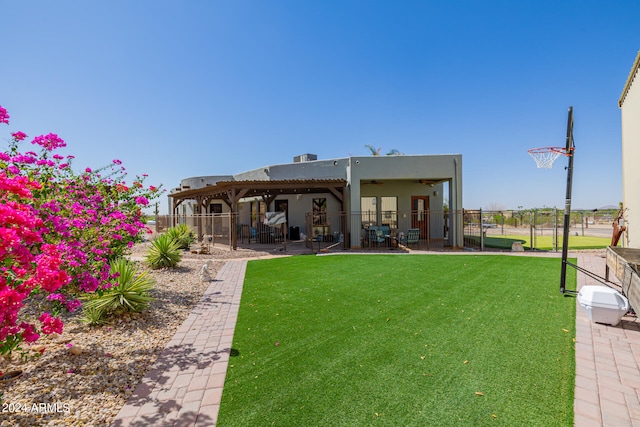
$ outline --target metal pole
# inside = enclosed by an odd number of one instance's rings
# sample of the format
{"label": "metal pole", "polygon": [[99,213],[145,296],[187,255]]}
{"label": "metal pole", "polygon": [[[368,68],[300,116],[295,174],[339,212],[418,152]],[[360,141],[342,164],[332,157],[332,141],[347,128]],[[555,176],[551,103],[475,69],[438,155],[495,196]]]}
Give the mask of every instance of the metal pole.
{"label": "metal pole", "polygon": [[554,231],[553,236],[553,247],[554,252],[558,252],[558,212],[556,208],[554,206],[553,213],[553,227]]}
{"label": "metal pole", "polygon": [[566,289],[566,272],[567,266],[568,248],[570,221],[571,202],[572,184],[573,166],[575,147],[573,139],[573,107],[569,107],[568,113],[567,134],[566,146],[568,158],[566,190],[563,237],[562,260],[560,283],[560,292],[564,293]]}
{"label": "metal pole", "polygon": [[480,241],[480,250],[483,251],[484,251],[484,233],[483,222],[482,209],[480,209],[479,212],[479,221]]}

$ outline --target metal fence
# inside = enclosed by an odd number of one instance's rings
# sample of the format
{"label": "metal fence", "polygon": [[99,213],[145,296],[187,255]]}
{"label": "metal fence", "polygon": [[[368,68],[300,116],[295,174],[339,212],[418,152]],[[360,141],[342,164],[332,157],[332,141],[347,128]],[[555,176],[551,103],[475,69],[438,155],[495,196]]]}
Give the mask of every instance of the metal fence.
{"label": "metal fence", "polygon": [[[263,214],[254,215],[250,221],[245,222],[229,213],[197,215],[156,216],[155,230],[160,233],[177,224],[188,224],[199,241],[230,249],[239,248],[266,251],[295,251],[322,252],[348,250],[414,250],[443,251],[462,248],[457,246],[451,233],[453,224],[461,224],[465,249],[476,250],[499,249],[510,250],[513,242],[522,242],[525,250],[539,250],[539,238],[544,235],[546,242],[551,236],[552,250],[560,250],[564,215],[563,211],[552,208],[536,210],[504,211],[476,210],[450,211],[367,211],[351,213],[338,212],[317,214],[307,213],[303,227],[281,225],[275,226],[267,225]],[[571,235],[611,237],[611,222],[616,213],[585,211],[571,212]],[[236,230],[235,244],[230,231],[234,226]]]}
{"label": "metal fence", "polygon": [[318,215],[307,213],[305,220],[305,228],[307,247],[322,251],[351,249],[352,250],[431,250],[440,251],[452,248],[453,244],[450,237],[451,219],[456,215],[446,211],[438,211],[426,210],[421,212],[411,211],[368,211],[349,213],[330,213]]}
{"label": "metal fence", "polygon": [[312,252],[320,252],[348,250],[447,250],[454,246],[450,237],[451,221],[457,215],[461,217],[462,213],[452,213],[448,211],[434,211],[427,210],[420,212],[404,212],[400,211],[378,212],[358,212],[349,214],[342,212],[315,214],[307,212],[303,227],[266,225],[263,214],[256,215],[247,223],[229,213],[196,215],[156,216],[155,231],[161,233],[178,224],[187,224],[199,241],[233,249],[234,243],[230,231],[234,226],[236,230],[235,247],[265,251],[282,250],[306,250]]}
{"label": "metal fence", "polygon": [[[544,209],[518,210],[499,211],[483,210],[473,211],[474,215],[473,223],[476,229],[474,240],[479,240],[478,246],[481,250],[487,247],[508,249],[513,242],[522,242],[526,250],[549,250],[548,242],[551,241],[551,250],[557,251],[561,250],[564,231],[564,210],[552,208]],[[617,214],[617,210],[593,211],[577,210],[570,213],[570,228],[569,232],[571,236],[586,236],[610,238],[612,234],[612,224]],[[541,243],[544,239],[545,245],[541,248]]]}

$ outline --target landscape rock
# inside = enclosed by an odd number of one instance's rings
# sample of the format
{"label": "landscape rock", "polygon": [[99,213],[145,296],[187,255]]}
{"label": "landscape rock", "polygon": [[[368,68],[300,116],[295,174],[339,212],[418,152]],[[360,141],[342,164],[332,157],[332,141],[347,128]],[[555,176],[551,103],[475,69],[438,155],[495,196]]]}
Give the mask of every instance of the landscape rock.
{"label": "landscape rock", "polygon": [[[150,243],[146,242],[134,247],[130,259],[138,263],[141,270],[146,271],[156,282],[152,295],[155,299],[148,310],[143,313],[111,319],[106,325],[89,327],[81,321],[82,311],[61,315],[65,323],[63,334],[45,335],[33,346],[40,350],[44,349],[42,356],[32,358],[25,363],[20,363],[18,355],[1,366],[3,372],[19,369],[23,371],[21,377],[2,385],[3,402],[26,405],[44,403],[61,405],[62,411],[50,411],[36,414],[22,410],[0,415],[0,426],[110,426],[112,421],[180,326],[200,299],[210,283],[199,280],[203,260],[209,276],[213,279],[227,259],[269,256],[268,253],[245,250],[231,251],[215,249],[208,255],[184,253],[182,260],[175,269],[151,270],[143,261]],[[28,313],[29,307],[23,309]]]}

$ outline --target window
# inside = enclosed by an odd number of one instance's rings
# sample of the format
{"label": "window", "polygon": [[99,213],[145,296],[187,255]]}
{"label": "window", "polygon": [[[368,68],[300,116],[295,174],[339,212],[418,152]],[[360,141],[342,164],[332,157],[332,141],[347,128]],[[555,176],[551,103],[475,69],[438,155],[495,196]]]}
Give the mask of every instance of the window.
{"label": "window", "polygon": [[285,216],[288,223],[288,200],[276,200],[274,203],[274,208],[276,212],[285,212]]}
{"label": "window", "polygon": [[373,225],[387,225],[391,228],[397,228],[397,197],[361,197],[361,221],[363,226],[366,227]]}
{"label": "window", "polygon": [[251,205],[251,221],[252,227],[257,227],[258,223],[262,220],[264,212],[266,212],[266,204],[261,201],[252,201],[250,207]]}
{"label": "window", "polygon": [[364,227],[368,227],[372,225],[377,225],[377,212],[376,208],[377,204],[377,200],[376,197],[361,197],[361,222]]}
{"label": "window", "polygon": [[327,203],[326,198],[313,198],[313,225],[326,225]]}
{"label": "window", "polygon": [[380,204],[381,211],[382,217],[382,225],[387,225],[391,228],[397,228],[398,224],[397,217],[397,197],[381,197]]}

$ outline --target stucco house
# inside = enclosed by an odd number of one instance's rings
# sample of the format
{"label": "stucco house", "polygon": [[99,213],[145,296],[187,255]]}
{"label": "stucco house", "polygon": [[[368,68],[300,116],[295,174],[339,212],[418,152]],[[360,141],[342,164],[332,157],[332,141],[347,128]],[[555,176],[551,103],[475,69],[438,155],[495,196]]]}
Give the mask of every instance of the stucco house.
{"label": "stucco house", "polygon": [[[239,241],[261,241],[261,233],[265,234],[265,242],[274,236],[273,229],[264,230],[270,212],[283,212],[286,222],[284,239],[318,241],[354,248],[402,243],[411,244],[412,236],[419,239],[416,244],[437,242],[446,247],[463,247],[462,193],[462,158],[460,154],[432,155],[363,156],[320,160],[313,153],[294,157],[291,163],[266,166],[233,175],[217,176],[201,176],[186,178],[168,196],[172,216],[176,218],[192,216],[213,215],[230,216],[229,237],[235,249]],[[198,227],[199,234],[206,235],[221,227],[211,223],[210,227]]]}
{"label": "stucco house", "polygon": [[640,157],[640,82],[638,76],[640,65],[640,50],[636,57],[618,102],[618,106],[621,110],[622,132],[622,170],[623,206],[626,210],[625,215],[625,224],[627,228],[623,242],[624,246],[635,248],[640,248],[640,168],[638,164]]}

